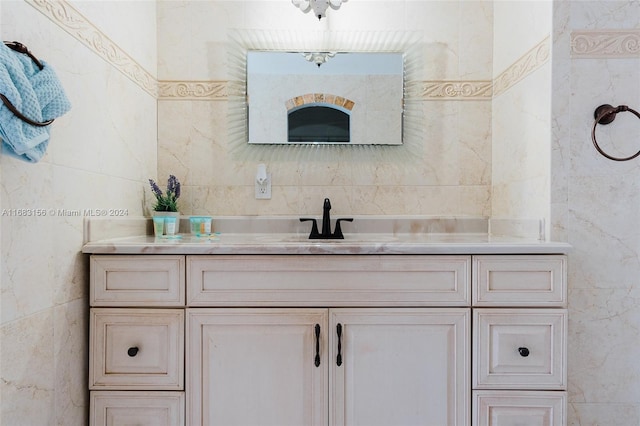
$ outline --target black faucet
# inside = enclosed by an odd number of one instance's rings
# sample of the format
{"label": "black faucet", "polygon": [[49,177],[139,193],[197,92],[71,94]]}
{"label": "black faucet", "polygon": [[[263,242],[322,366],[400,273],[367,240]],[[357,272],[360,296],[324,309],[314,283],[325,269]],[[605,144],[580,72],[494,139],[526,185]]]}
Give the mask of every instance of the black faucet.
{"label": "black faucet", "polygon": [[341,218],[337,219],[334,233],[331,233],[330,213],[331,205],[329,198],[325,198],[323,206],[322,233],[318,232],[317,220],[314,218],[300,218],[300,222],[309,221],[313,221],[312,229],[308,239],[344,239],[344,236],[342,232],[340,222],[345,221],[352,222],[354,218]]}

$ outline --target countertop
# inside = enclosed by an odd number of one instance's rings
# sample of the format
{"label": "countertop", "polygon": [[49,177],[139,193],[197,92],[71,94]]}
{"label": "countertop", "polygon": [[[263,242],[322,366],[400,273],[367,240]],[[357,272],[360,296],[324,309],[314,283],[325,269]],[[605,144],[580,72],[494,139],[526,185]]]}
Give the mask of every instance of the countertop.
{"label": "countertop", "polygon": [[444,233],[356,234],[345,233],[345,240],[309,240],[307,234],[293,233],[221,233],[216,235],[201,237],[189,234],[179,234],[177,238],[157,238],[148,235],[106,239],[88,242],[82,248],[83,253],[100,254],[207,254],[211,255],[230,254],[330,254],[337,255],[360,254],[368,255],[385,254],[550,254],[566,254],[571,248],[570,244],[559,242],[540,241],[534,238],[505,237],[492,236],[485,233],[464,233],[458,234]]}

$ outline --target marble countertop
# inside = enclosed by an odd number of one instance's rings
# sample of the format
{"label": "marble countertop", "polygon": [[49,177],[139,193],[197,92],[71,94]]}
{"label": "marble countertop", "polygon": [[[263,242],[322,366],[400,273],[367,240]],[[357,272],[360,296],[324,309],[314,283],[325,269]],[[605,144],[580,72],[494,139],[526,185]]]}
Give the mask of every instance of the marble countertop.
{"label": "marble countertop", "polygon": [[[349,254],[565,254],[572,248],[566,243],[545,241],[542,222],[535,220],[501,220],[482,218],[435,218],[415,216],[390,217],[384,216],[357,216],[353,222],[343,224],[345,240],[308,240],[310,224],[300,222],[299,217],[240,216],[214,217],[214,235],[199,238],[189,233],[180,233],[177,238],[154,238],[151,219],[143,217],[123,218],[119,220],[109,218],[87,219],[84,224],[84,253],[107,254],[332,254],[340,255]],[[182,217],[179,227],[180,232],[190,229],[188,217]]]}
{"label": "marble countertop", "polygon": [[108,239],[89,242],[83,246],[83,253],[104,254],[334,254],[338,255],[351,254],[536,254],[563,254],[569,251],[570,245],[558,242],[546,242],[528,238],[500,237],[487,235],[483,233],[443,234],[410,233],[404,234],[345,234],[345,240],[309,240],[307,235],[292,233],[221,233],[217,235],[201,237],[189,234],[179,234],[178,238],[156,238],[149,235]]}

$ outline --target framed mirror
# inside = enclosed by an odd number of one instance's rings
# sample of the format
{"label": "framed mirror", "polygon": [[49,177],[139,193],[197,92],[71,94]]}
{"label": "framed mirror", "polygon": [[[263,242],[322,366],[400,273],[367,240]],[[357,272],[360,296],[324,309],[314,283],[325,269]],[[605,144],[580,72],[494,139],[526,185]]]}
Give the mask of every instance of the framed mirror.
{"label": "framed mirror", "polygon": [[[388,161],[396,159],[405,162],[419,158],[423,148],[425,122],[421,99],[412,97],[406,85],[419,80],[423,68],[418,34],[406,32],[352,32],[318,31],[233,30],[229,32],[228,67],[230,74],[228,113],[229,142],[232,154],[240,160],[280,161],[310,159],[343,160],[346,156],[363,161],[382,159]],[[289,112],[306,111],[306,106],[325,107],[320,116],[348,112],[350,119],[347,131],[343,124],[342,133],[327,136],[322,139],[316,134],[309,134],[306,129],[289,139]],[[382,121],[385,114],[394,117],[388,121],[389,132],[378,129],[376,136],[365,131],[374,122]],[[291,78],[294,65],[287,61],[296,62],[300,81],[307,81],[292,89],[283,89],[283,83]],[[372,64],[378,62],[378,71],[364,70],[354,71],[356,66],[352,61],[367,57]],[[354,84],[353,80],[364,78],[390,80],[374,83],[368,94],[361,81]],[[331,80],[334,86],[310,84],[322,74],[326,74],[322,79]],[[270,72],[274,74],[272,88],[268,90],[256,81],[271,79]],[[267,67],[264,62],[270,62],[269,57],[279,59]],[[261,99],[260,89],[270,100]],[[337,67],[344,60],[349,64]],[[373,102],[368,96],[382,101]],[[380,62],[389,63],[380,68]],[[352,71],[343,71],[344,66]]]}
{"label": "framed mirror", "polygon": [[401,145],[402,141],[403,99],[403,52],[287,52],[250,50],[247,56],[248,143],[253,144],[275,144],[284,143]]}

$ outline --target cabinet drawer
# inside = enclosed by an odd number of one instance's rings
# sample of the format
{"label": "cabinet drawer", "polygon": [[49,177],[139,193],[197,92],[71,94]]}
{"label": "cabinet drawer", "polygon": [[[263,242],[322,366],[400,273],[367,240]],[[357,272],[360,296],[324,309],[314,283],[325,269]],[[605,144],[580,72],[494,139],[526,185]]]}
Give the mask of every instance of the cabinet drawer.
{"label": "cabinet drawer", "polygon": [[475,309],[474,314],[473,353],[474,370],[473,381],[474,389],[553,389],[562,390],[566,388],[566,355],[567,311],[563,309],[523,309],[519,310],[503,309]]}
{"label": "cabinet drawer", "polygon": [[487,255],[487,256],[473,256],[473,306],[543,306],[565,307],[567,302],[566,275],[566,255],[511,255],[507,256]]}
{"label": "cabinet drawer", "polygon": [[566,392],[556,391],[473,391],[472,426],[511,426],[516,425],[539,426],[559,426],[566,425]]}
{"label": "cabinet drawer", "polygon": [[90,396],[90,426],[133,425],[145,426],[170,425],[180,426],[185,424],[185,397],[184,392],[168,391],[91,391]]}
{"label": "cabinet drawer", "polygon": [[470,306],[470,256],[445,256],[311,255],[249,255],[245,256],[187,256],[187,267],[188,286],[187,293],[188,306],[382,306],[392,304],[396,306]]}
{"label": "cabinet drawer", "polygon": [[129,256],[94,255],[90,256],[90,306],[185,306],[185,263],[184,256],[168,255],[133,255]]}
{"label": "cabinet drawer", "polygon": [[91,362],[89,366],[90,389],[149,389],[182,390],[184,381],[184,311],[180,309],[123,309],[93,308],[90,312],[90,356]]}

